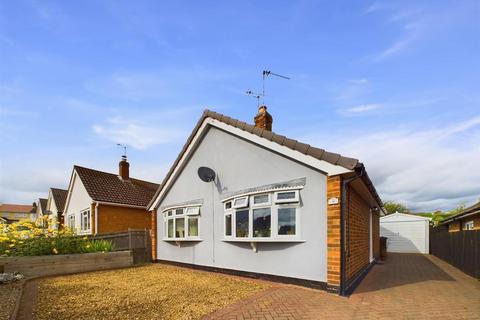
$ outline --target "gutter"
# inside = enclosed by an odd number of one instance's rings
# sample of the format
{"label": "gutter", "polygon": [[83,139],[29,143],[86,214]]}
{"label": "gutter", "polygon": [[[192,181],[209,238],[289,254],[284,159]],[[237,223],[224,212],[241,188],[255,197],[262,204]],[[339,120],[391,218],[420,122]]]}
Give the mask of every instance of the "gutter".
{"label": "gutter", "polygon": [[362,177],[365,171],[362,165],[360,173],[356,172],[355,176],[342,181],[341,196],[341,204],[340,223],[341,227],[340,232],[341,261],[340,287],[340,296],[346,296],[347,290],[345,280],[346,282],[346,255],[345,257],[346,249],[345,243],[346,241],[346,193],[346,189],[348,184],[353,181],[357,179]]}
{"label": "gutter", "polygon": [[99,202],[96,202],[95,209],[95,235],[98,234],[98,212]]}

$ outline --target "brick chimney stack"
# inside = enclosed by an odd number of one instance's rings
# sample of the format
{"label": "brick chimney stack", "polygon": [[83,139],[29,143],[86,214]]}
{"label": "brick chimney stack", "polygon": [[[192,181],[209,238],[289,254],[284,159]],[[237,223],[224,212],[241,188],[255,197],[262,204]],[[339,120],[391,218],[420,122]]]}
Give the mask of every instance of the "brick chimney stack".
{"label": "brick chimney stack", "polygon": [[268,113],[267,108],[265,105],[263,105],[259,107],[257,115],[254,117],[255,127],[256,127],[270,131],[272,131],[272,124],[273,120],[272,116]]}
{"label": "brick chimney stack", "polygon": [[129,178],[129,164],[127,161],[127,157],[124,155],[123,155],[121,160],[119,163],[119,176],[124,180],[128,180]]}

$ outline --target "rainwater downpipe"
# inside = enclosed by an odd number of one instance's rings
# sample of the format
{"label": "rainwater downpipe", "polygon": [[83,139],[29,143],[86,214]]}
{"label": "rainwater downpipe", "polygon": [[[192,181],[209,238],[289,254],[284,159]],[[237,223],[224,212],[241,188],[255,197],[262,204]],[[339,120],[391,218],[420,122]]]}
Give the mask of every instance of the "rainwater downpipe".
{"label": "rainwater downpipe", "polygon": [[346,179],[342,181],[341,196],[341,212],[340,216],[341,232],[340,242],[341,252],[341,264],[340,295],[345,297],[347,288],[346,285],[346,249],[349,244],[349,238],[347,243],[346,241],[348,236],[347,231],[347,221],[346,217],[347,213],[346,206],[347,187],[349,183],[363,176],[364,172],[364,169],[362,165],[360,173],[356,173],[353,177]]}
{"label": "rainwater downpipe", "polygon": [[99,202],[96,202],[95,209],[95,235],[98,234],[98,212]]}

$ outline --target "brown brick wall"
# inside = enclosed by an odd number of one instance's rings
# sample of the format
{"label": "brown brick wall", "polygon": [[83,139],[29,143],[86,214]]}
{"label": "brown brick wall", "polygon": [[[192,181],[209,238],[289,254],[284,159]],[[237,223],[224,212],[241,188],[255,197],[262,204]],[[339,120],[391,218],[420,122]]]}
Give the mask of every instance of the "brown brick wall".
{"label": "brown brick wall", "polygon": [[328,250],[327,263],[327,282],[330,287],[340,287],[341,261],[340,231],[341,229],[340,221],[341,203],[341,176],[333,176],[327,178],[327,199],[336,198],[338,199],[338,204],[331,205],[327,205],[327,246]]}
{"label": "brown brick wall", "polygon": [[158,211],[154,210],[150,212],[151,216],[151,233],[152,253],[152,259],[154,262],[157,258],[157,236],[158,238],[157,229],[157,212]]}
{"label": "brown brick wall", "polygon": [[455,232],[459,231],[463,229],[463,224],[468,221],[474,221],[474,230],[480,230],[480,214],[476,214],[476,215],[471,216],[458,221],[455,221],[449,224],[448,227],[449,232]]}
{"label": "brown brick wall", "polygon": [[370,243],[369,224],[370,207],[360,196],[360,195],[351,188],[347,189],[347,201],[346,234],[347,237],[345,242],[346,248],[346,281],[350,280],[369,264],[369,259],[370,253],[369,249]]}
{"label": "brown brick wall", "polygon": [[380,230],[379,219],[380,217],[378,212],[372,214],[372,219],[373,245],[373,252],[374,258],[379,259],[380,257]]}
{"label": "brown brick wall", "polygon": [[116,206],[104,205],[100,204],[98,208],[98,233],[108,233],[126,231],[130,228],[133,229],[151,229],[151,221],[149,212],[144,209],[132,208]]}
{"label": "brown brick wall", "polygon": [[459,221],[455,221],[451,223],[448,226],[448,231],[451,232],[456,232],[461,230],[461,222]]}

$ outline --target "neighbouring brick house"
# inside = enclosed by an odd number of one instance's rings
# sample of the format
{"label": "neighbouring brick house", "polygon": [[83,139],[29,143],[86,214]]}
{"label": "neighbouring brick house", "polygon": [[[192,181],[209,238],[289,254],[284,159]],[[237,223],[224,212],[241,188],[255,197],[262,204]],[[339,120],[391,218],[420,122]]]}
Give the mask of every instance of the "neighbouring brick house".
{"label": "neighbouring brick house", "polygon": [[148,207],[152,212],[152,255],[155,260],[240,274],[257,276],[302,284],[345,294],[353,288],[379,256],[379,219],[382,203],[362,163],[355,159],[325,151],[272,132],[272,117],[262,105],[253,125],[207,110],[203,114]]}
{"label": "neighbouring brick house", "polygon": [[448,218],[440,224],[444,226],[448,226],[449,232],[457,232],[461,230],[480,230],[480,201],[475,204],[465,209],[461,212],[455,215]]}
{"label": "neighbouring brick house", "polygon": [[36,202],[36,215],[37,219],[42,219],[38,222],[43,226],[47,225],[45,224],[47,223],[43,220],[46,215],[47,217],[47,199],[43,198],[39,198]]}
{"label": "neighbouring brick house", "polygon": [[29,205],[7,204],[0,204],[0,217],[4,219],[4,223],[8,224],[20,221],[21,220],[25,220],[36,221],[37,217],[37,203],[33,203],[33,205]]}
{"label": "neighbouring brick house", "polygon": [[64,224],[76,230],[77,234],[96,234],[126,231],[130,229],[150,229],[150,215],[146,208],[158,188],[157,184],[129,177],[129,164],[124,155],[119,164],[119,174],[109,173],[74,165],[70,181],[63,214]]}
{"label": "neighbouring brick house", "polygon": [[67,196],[68,191],[63,189],[54,188],[50,188],[46,207],[47,213],[49,216],[49,224],[55,226],[63,224],[63,213]]}

